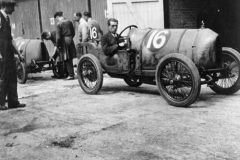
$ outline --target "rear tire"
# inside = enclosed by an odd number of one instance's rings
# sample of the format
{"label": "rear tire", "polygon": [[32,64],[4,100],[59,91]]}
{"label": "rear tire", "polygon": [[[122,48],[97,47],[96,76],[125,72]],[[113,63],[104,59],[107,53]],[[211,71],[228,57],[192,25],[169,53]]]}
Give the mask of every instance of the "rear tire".
{"label": "rear tire", "polygon": [[179,107],[187,107],[194,103],[197,98],[199,95],[201,88],[201,81],[199,73],[197,68],[193,62],[187,57],[178,53],[173,53],[166,56],[161,59],[157,66],[157,70],[155,75],[156,77],[156,81],[159,91],[162,96],[168,103],[168,104]]}
{"label": "rear tire", "polygon": [[[218,94],[229,95],[236,93],[240,88],[240,53],[235,50],[231,48],[223,47],[222,52],[222,66],[227,65],[228,65],[228,70],[229,72],[227,73],[229,77],[229,78],[220,79],[212,84],[211,89]],[[224,76],[226,76],[225,74]]]}
{"label": "rear tire", "polygon": [[86,54],[81,57],[78,63],[77,72],[79,84],[85,93],[90,94],[97,94],[101,88],[103,83],[103,74],[101,65],[98,59],[94,56],[90,54]]}
{"label": "rear tire", "polygon": [[16,61],[17,76],[17,80],[19,84],[25,84],[27,80],[28,76],[26,63],[24,62],[20,62],[20,61],[18,58]]}
{"label": "rear tire", "polygon": [[64,62],[57,62],[57,64],[54,63],[56,62],[52,62],[52,69],[53,73],[56,78],[63,78],[67,77],[67,73],[68,75],[65,64]]}

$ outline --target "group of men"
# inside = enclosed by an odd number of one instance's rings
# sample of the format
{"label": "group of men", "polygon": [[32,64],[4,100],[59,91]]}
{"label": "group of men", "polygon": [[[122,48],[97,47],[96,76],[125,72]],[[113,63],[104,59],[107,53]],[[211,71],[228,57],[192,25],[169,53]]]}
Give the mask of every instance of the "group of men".
{"label": "group of men", "polygon": [[78,29],[79,35],[79,42],[82,43],[87,42],[93,39],[98,40],[100,40],[102,35],[103,35],[103,32],[100,26],[97,21],[91,18],[91,14],[88,12],[84,12],[83,15],[79,12],[75,13],[74,14],[74,21],[79,23]]}
{"label": "group of men", "polygon": [[[0,0],[0,8],[1,6],[0,15],[0,110],[6,110],[12,108],[17,108],[27,106],[25,104],[21,104],[18,100],[17,87],[17,81],[16,60],[14,54],[18,55],[20,61],[25,61],[24,58],[18,50],[14,41],[11,34],[11,30],[10,21],[8,16],[12,14],[16,5],[16,2],[11,0],[11,1]],[[74,20],[79,22],[78,30],[79,32],[79,40],[80,44],[93,40],[101,41],[102,49],[105,54],[110,57],[114,55],[118,49],[118,47],[125,44],[121,43],[118,44],[117,40],[118,34],[117,36],[118,21],[112,17],[108,21],[109,32],[104,35],[102,30],[97,21],[91,18],[91,14],[88,12],[84,12],[83,15],[79,12],[74,14]],[[62,55],[63,60],[67,66],[67,70],[69,75],[66,80],[74,80],[73,59],[76,55],[76,50],[75,45],[73,39],[75,35],[75,29],[72,22],[64,17],[62,11],[54,13],[54,18],[58,21],[56,27],[56,31],[48,32],[44,31],[41,35],[43,39],[51,40],[55,46],[56,54],[51,57],[55,60],[57,56]],[[6,102],[8,102],[8,106],[4,106]]]}
{"label": "group of men", "polygon": [[[54,31],[45,31],[41,34],[42,39],[51,40],[55,46],[54,51],[54,55],[53,53],[52,60],[55,61],[57,57],[57,56],[61,55],[61,60],[64,60],[65,63],[67,68],[67,71],[69,75],[66,79],[67,80],[73,80],[74,78],[73,60],[76,56],[76,50],[75,45],[73,41],[73,39],[75,35],[75,30],[72,22],[63,16],[63,12],[59,11],[54,14],[54,18],[58,21],[56,26],[56,30]],[[74,21],[79,23],[78,29],[79,35],[79,43],[81,48],[82,46],[81,44],[89,41],[93,39],[100,39],[103,33],[97,21],[91,18],[91,14],[88,12],[84,12],[83,15],[79,12],[75,13],[74,12],[73,18],[74,16]],[[79,47],[78,45],[77,48]]]}

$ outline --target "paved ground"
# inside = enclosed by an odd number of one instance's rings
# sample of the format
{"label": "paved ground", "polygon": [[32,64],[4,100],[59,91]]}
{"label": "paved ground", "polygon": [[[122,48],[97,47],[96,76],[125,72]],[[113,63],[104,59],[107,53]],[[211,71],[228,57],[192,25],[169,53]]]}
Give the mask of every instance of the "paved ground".
{"label": "paved ground", "polygon": [[59,160],[75,159],[84,160],[130,160],[189,159],[239,159],[240,155],[240,92],[234,95],[228,96],[217,95],[212,91],[204,86],[198,99],[190,108],[180,108],[169,106],[162,98],[159,94],[156,86],[144,85],[138,88],[128,87],[122,80],[105,77],[102,89],[98,95],[86,95],[79,86],[77,80],[71,81],[64,81],[60,79],[51,79],[52,72],[44,72],[40,74],[29,75],[30,78],[25,85],[19,85],[19,95],[20,101],[27,104],[27,108],[4,111],[0,112],[0,160]]}

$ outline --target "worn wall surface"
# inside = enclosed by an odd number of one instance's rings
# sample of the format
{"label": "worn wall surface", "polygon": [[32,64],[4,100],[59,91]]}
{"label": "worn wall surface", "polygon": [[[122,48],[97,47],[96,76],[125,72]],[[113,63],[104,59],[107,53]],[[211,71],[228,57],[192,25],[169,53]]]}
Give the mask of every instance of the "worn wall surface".
{"label": "worn wall surface", "polygon": [[222,42],[224,46],[229,46],[233,48],[238,50],[240,53],[240,17],[240,1],[238,0],[232,0],[230,1],[223,1],[220,6],[222,12],[219,19],[220,31],[220,33],[222,37]]}
{"label": "worn wall surface", "polygon": [[[240,10],[239,12],[240,4],[240,0],[233,0],[229,1],[223,0],[164,0],[165,7],[164,10],[165,16],[166,28],[200,28],[201,17],[207,17],[205,26],[211,28],[220,34],[222,38],[222,42],[224,46],[232,47],[240,51]],[[40,38],[40,23],[38,7],[38,0],[17,0],[18,6],[15,13],[11,17],[11,22],[13,30],[14,37],[35,38]],[[40,6],[42,26],[43,30],[54,30],[55,26],[50,24],[50,18],[52,18],[55,11],[62,10],[66,18],[72,19],[73,13],[78,11],[83,12],[89,10],[89,0],[39,0],[41,5]],[[107,0],[90,0],[91,3],[90,8],[91,6],[92,17],[98,21],[104,32],[107,32],[107,21],[105,13],[105,10],[107,10]],[[78,34],[75,38],[75,42],[78,42]],[[51,45],[47,43],[48,46]]]}
{"label": "worn wall surface", "polygon": [[240,51],[240,18],[239,20],[240,14],[239,10],[240,6],[240,0],[233,0],[229,1],[223,0],[168,0],[168,18],[169,24],[168,28],[200,28],[202,19],[205,21],[205,27],[210,28],[220,34],[222,41],[223,46],[231,47]]}
{"label": "worn wall surface", "polygon": [[[143,0],[132,0],[131,3],[124,0],[115,0],[109,1],[111,0],[108,1],[109,11],[109,17],[112,17],[118,19],[119,23],[118,29],[118,33],[119,33],[125,28],[130,25],[135,25],[142,29],[147,28],[164,28],[164,13],[163,0],[147,0],[149,1]],[[125,34],[127,34],[126,31]]]}
{"label": "worn wall surface", "polygon": [[[17,0],[18,7],[15,7],[15,11],[11,17],[11,22],[13,33],[15,38],[17,37],[21,37],[29,39],[33,39],[40,38],[41,32],[40,25],[42,22],[42,30],[50,31],[55,30],[55,24],[51,24],[50,18],[53,18],[54,13],[57,11],[63,11],[65,17],[71,20],[73,19],[73,15],[74,13],[79,11],[81,12],[88,11],[88,5],[87,0],[33,0]],[[45,41],[45,42],[50,53],[50,56],[53,50],[53,46],[51,42],[47,41]],[[78,43],[78,35],[77,33],[74,39],[75,43]],[[74,24],[77,28],[78,23]],[[38,3],[40,4],[40,8],[39,9]],[[40,17],[38,16],[41,15]]]}
{"label": "worn wall surface", "polygon": [[197,24],[197,15],[200,9],[199,3],[200,5],[200,0],[168,0],[169,14],[169,28],[196,28]]}
{"label": "worn wall surface", "polygon": [[38,1],[36,0],[18,0],[17,2],[18,6],[16,8],[15,6],[15,11],[11,16],[11,21],[12,29],[14,37],[21,37],[34,39],[40,37],[40,25],[39,20],[38,5]]}
{"label": "worn wall surface", "polygon": [[106,0],[91,0],[91,6],[92,18],[97,20],[104,33],[106,33],[108,31],[107,22],[106,14],[107,8],[107,4]]}
{"label": "worn wall surface", "polygon": [[[79,12],[83,13],[84,11],[88,11],[88,5],[87,0],[40,0],[41,11],[42,19],[43,30],[55,30],[56,21],[54,26],[52,23],[51,25],[50,19],[53,18],[54,18],[54,13],[57,11],[63,11],[65,17],[70,20],[73,20],[73,14],[79,11]],[[75,27],[76,32],[76,36],[74,38],[75,44],[79,42],[78,38],[79,36],[77,31],[77,27],[78,23],[73,22]],[[53,50],[53,47],[51,43],[50,42],[46,42],[46,44],[50,52],[54,51]]]}

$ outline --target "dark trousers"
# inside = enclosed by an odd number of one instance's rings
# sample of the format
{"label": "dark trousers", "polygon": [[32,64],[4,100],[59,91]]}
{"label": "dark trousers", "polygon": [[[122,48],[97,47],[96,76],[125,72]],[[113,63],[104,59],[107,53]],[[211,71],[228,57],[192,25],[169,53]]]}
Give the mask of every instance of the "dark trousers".
{"label": "dark trousers", "polygon": [[6,96],[8,100],[8,106],[13,106],[18,104],[17,84],[17,78],[16,61],[14,58],[14,53],[12,47],[13,47],[12,44],[11,40],[1,39],[0,40],[0,52],[1,56],[0,63],[0,105],[5,105],[6,101]]}
{"label": "dark trousers", "polygon": [[65,61],[65,62],[67,69],[68,72],[70,77],[74,77],[74,71],[73,64],[73,60],[72,59],[68,59],[66,60]]}
{"label": "dark trousers", "polygon": [[6,96],[8,100],[8,106],[14,106],[18,104],[19,102],[18,103],[17,85],[17,79],[16,64],[15,60],[1,60],[0,63],[0,105],[5,105],[6,100]]}

